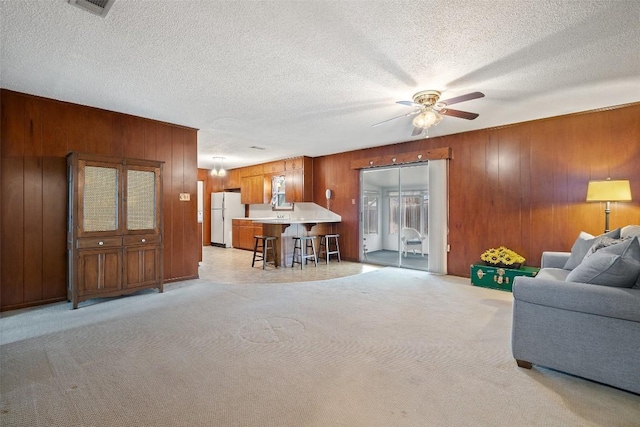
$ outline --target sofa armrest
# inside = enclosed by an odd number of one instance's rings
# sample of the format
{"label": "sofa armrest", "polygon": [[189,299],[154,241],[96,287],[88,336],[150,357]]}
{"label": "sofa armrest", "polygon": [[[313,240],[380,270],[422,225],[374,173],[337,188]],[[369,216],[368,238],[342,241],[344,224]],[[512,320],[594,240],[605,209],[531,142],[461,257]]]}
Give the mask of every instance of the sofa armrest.
{"label": "sofa armrest", "polygon": [[621,288],[597,285],[522,276],[518,276],[514,281],[513,288],[513,295],[514,299],[538,305],[626,320],[640,323],[640,289],[628,288]]}
{"label": "sofa armrest", "polygon": [[570,252],[554,252],[546,251],[542,253],[541,264],[541,268],[563,268],[569,258],[571,254]]}

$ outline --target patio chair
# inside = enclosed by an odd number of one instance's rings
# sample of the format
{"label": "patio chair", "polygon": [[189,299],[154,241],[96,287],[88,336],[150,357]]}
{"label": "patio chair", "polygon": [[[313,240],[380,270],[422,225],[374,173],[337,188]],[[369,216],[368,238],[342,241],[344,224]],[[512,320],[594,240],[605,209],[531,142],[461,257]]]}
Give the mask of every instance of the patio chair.
{"label": "patio chair", "polygon": [[417,249],[421,255],[424,256],[423,249],[423,242],[426,237],[413,228],[402,228],[401,239],[403,246],[402,251],[404,256],[406,257],[409,250],[415,254]]}

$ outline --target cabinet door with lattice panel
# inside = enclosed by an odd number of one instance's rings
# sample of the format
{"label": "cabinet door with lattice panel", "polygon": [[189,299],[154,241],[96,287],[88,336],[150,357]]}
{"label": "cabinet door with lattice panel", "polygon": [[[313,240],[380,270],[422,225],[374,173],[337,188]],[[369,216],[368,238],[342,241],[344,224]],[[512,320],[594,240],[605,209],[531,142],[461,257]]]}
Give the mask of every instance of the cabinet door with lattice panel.
{"label": "cabinet door with lattice panel", "polygon": [[161,225],[161,194],[160,168],[156,167],[126,164],[124,168],[124,177],[125,181],[124,190],[125,231],[124,244],[124,288],[145,287],[154,283],[161,283],[162,269],[160,256],[162,244],[160,231]]}
{"label": "cabinet door with lattice panel", "polygon": [[77,172],[77,221],[76,225],[79,238],[95,236],[120,234],[122,228],[121,207],[120,201],[122,188],[121,175],[121,166],[113,163],[87,160],[79,160]]}
{"label": "cabinet door with lattice panel", "polygon": [[141,234],[158,233],[160,225],[160,217],[159,212],[162,207],[160,203],[161,194],[160,189],[160,168],[134,165],[125,165],[124,170],[124,201],[125,223],[126,225],[125,234]]}

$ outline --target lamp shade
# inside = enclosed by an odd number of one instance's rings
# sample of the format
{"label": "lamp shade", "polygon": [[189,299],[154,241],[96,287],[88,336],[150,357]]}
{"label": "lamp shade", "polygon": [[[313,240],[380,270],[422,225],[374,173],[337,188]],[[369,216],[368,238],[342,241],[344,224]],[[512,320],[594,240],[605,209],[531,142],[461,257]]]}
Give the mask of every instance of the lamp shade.
{"label": "lamp shade", "polygon": [[599,181],[589,181],[586,200],[588,202],[626,201],[630,201],[632,200],[629,180],[601,180]]}

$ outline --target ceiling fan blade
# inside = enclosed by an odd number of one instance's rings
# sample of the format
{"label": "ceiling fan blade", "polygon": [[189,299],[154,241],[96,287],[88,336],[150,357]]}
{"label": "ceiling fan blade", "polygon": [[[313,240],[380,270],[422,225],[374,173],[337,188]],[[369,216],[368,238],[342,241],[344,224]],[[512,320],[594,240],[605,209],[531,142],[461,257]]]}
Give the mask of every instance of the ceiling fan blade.
{"label": "ceiling fan blade", "polygon": [[420,113],[421,110],[415,110],[417,111],[410,112],[403,115],[391,118],[377,123],[372,125],[372,127],[378,126],[379,125],[393,120],[411,115],[414,115]]}
{"label": "ceiling fan blade", "polygon": [[486,96],[483,93],[479,92],[473,92],[468,94],[440,101],[442,103],[449,105],[479,98]]}
{"label": "ceiling fan blade", "polygon": [[412,106],[421,107],[421,105],[416,103],[412,101],[396,101],[397,104],[399,104],[407,106]]}
{"label": "ceiling fan blade", "polygon": [[415,127],[414,128],[412,132],[412,136],[416,136],[421,134],[424,130],[423,128]]}
{"label": "ceiling fan blade", "polygon": [[476,113],[472,113],[464,111],[451,109],[444,109],[438,112],[441,113],[439,114],[451,116],[464,119],[471,120],[475,119],[480,115]]}

